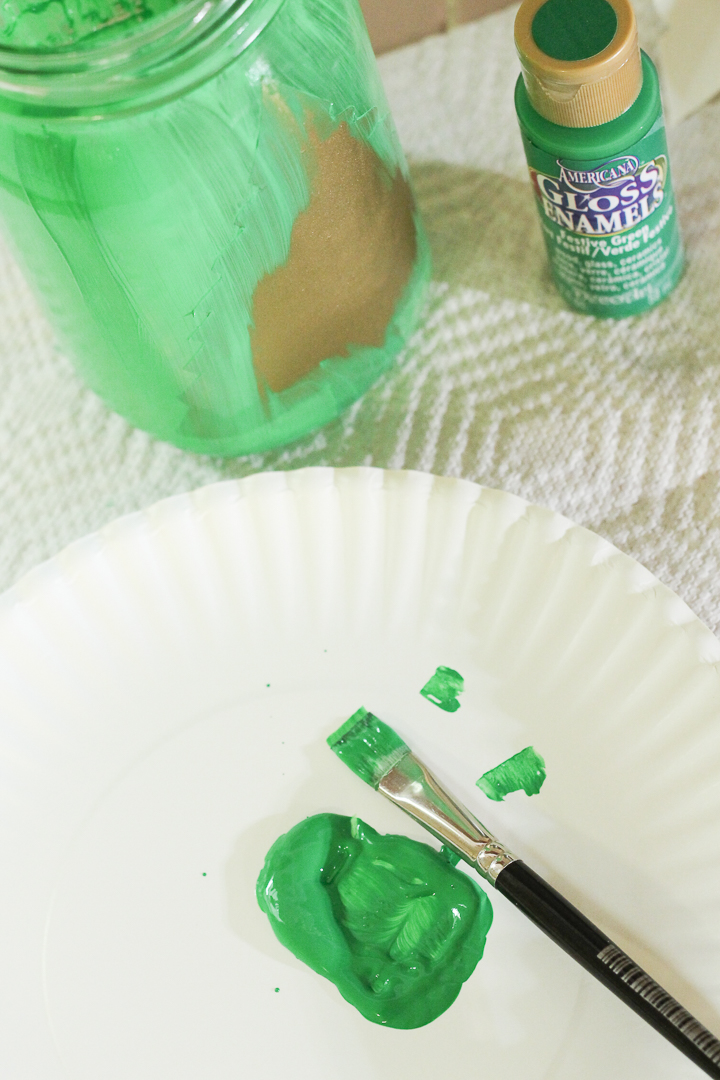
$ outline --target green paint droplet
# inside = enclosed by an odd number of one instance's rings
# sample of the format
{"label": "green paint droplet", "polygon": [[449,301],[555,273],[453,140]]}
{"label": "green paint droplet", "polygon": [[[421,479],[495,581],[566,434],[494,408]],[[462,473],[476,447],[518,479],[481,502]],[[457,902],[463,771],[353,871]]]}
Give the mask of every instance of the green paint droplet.
{"label": "green paint droplet", "polygon": [[505,795],[523,789],[528,796],[538,794],[546,778],[545,760],[536,752],[532,746],[528,746],[517,754],[487,772],[475,783],[493,801],[503,801]]}
{"label": "green paint droplet", "polygon": [[269,852],[257,883],[257,898],[279,940],[311,968],[333,981],[342,995],[370,1021],[394,1028],[415,1028],[431,1022],[451,1005],[483,954],[485,939],[493,918],[489,898],[472,878],[454,868],[443,854],[405,836],[381,835],[358,818],[320,813],[306,819],[277,840]]}
{"label": "green paint droplet", "polygon": [[457,866],[461,858],[459,854],[451,848],[443,844],[441,847],[441,853],[453,867]]}
{"label": "green paint droplet", "polygon": [[206,872],[203,872],[202,875],[203,877],[207,876]]}
{"label": "green paint droplet", "polygon": [[279,993],[280,988],[278,987],[276,987],[274,991],[275,993]]}
{"label": "green paint droplet", "polygon": [[267,683],[266,686],[268,688],[272,685],[269,683]]}
{"label": "green paint droplet", "polygon": [[461,706],[456,696],[464,690],[464,678],[456,671],[448,667],[439,666],[420,692],[425,698],[445,711],[454,712]]}

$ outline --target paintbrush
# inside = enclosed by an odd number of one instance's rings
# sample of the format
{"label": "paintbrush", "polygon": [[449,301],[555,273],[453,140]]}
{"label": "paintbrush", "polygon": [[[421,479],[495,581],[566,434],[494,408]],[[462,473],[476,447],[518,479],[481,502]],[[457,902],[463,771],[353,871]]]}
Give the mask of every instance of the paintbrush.
{"label": "paintbrush", "polygon": [[326,741],[336,755],[357,775],[402,809],[462,858],[578,962],[709,1075],[720,1079],[720,1041],[573,905],[504,846],[443,787],[394,730],[362,707]]}

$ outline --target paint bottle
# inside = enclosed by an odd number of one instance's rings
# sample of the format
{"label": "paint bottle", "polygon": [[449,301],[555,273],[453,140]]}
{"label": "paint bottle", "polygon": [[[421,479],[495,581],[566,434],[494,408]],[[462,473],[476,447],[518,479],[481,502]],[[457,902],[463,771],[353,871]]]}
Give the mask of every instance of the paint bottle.
{"label": "paint bottle", "polygon": [[560,293],[570,306],[584,314],[615,318],[638,314],[660,302],[676,285],[683,270],[683,254],[674,201],[657,72],[650,58],[639,50],[635,16],[629,0],[524,0],[515,19],[515,40],[522,67],[515,94],[515,103],[553,277]]}

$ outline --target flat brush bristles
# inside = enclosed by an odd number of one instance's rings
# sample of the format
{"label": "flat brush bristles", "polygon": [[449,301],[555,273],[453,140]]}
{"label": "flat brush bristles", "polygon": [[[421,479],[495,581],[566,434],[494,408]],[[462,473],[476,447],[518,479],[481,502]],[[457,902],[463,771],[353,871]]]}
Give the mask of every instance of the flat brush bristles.
{"label": "flat brush bristles", "polygon": [[352,771],[368,784],[376,788],[383,778],[410,750],[394,730],[362,707],[327,739],[327,743],[333,751]]}

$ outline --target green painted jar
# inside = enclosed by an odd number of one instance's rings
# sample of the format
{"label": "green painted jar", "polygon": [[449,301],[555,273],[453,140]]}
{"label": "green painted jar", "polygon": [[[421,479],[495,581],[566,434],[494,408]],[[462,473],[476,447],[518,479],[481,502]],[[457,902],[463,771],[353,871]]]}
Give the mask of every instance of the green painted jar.
{"label": "green painted jar", "polygon": [[15,253],[44,305],[62,345],[90,386],[130,422],[185,449],[222,456],[258,452],[300,437],[336,417],[389,367],[416,324],[429,272],[428,246],[417,215],[408,176],[357,0],[144,0],[83,0],[77,5],[21,1],[0,6],[0,212]]}
{"label": "green painted jar", "polygon": [[523,70],[516,86],[515,103],[553,277],[560,293],[570,306],[587,315],[617,317],[639,314],[661,301],[675,287],[683,271],[683,251],[676,213],[657,73],[651,60],[638,49],[636,19],[628,0],[524,0],[516,18],[515,39]]}

